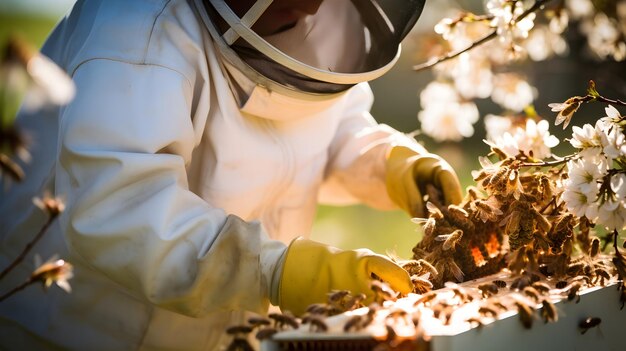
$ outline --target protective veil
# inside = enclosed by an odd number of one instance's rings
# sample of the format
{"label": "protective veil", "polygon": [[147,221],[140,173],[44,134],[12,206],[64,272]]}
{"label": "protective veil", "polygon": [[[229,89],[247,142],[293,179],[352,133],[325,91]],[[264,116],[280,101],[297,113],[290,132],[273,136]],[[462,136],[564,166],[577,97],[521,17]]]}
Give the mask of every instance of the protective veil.
{"label": "protective veil", "polygon": [[[65,198],[67,209],[34,250],[46,259],[56,253],[76,266],[72,295],[53,288],[46,294],[33,287],[11,297],[11,301],[0,305],[0,349],[54,349],[127,350],[131,349],[216,350],[224,341],[225,326],[240,323],[241,311],[266,312],[276,269],[290,240],[310,232],[317,202],[342,204],[358,202],[385,209],[397,208],[387,194],[385,179],[386,154],[393,144],[418,145],[388,126],[377,124],[369,113],[373,98],[367,84],[359,83],[384,73],[397,57],[397,45],[421,9],[421,2],[325,0],[317,15],[307,18],[290,31],[266,38],[267,48],[280,48],[280,59],[248,39],[247,27],[235,25],[232,46],[211,34],[209,11],[198,0],[79,0],[46,41],[42,51],[71,75],[77,86],[77,96],[68,106],[35,114],[21,113],[17,121],[33,135],[32,162],[24,167],[28,178],[0,196],[0,262],[6,267],[45,221],[45,216],[32,205],[32,198],[46,191]],[[335,11],[362,34],[348,52],[339,51],[347,36],[324,50],[338,55],[313,55],[314,42],[294,48],[291,33],[298,39],[325,14]],[[30,256],[0,283],[3,292],[20,284],[32,269]],[[333,38],[332,25],[314,25],[307,38]],[[374,36],[374,25],[390,29]],[[220,15],[218,1],[212,15]],[[395,7],[400,2],[410,7]]]}
{"label": "protective veil", "polygon": [[[414,25],[423,8],[424,0],[356,0],[348,1],[324,0],[316,14],[299,21],[294,28],[279,34],[263,38],[250,29],[273,0],[260,0],[240,19],[223,0],[193,0],[197,8],[205,7],[207,12],[201,12],[203,21],[217,44],[220,53],[226,60],[251,80],[269,89],[289,94],[306,94],[310,96],[343,92],[358,83],[369,81],[379,77],[388,71],[398,59],[400,52],[400,43]],[[228,24],[229,29],[223,35],[216,25],[218,16]]]}

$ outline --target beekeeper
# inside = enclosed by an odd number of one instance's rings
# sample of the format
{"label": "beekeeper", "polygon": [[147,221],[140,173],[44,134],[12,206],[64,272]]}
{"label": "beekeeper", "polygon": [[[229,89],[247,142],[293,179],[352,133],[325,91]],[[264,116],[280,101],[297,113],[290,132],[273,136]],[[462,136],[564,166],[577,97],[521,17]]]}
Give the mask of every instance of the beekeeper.
{"label": "beekeeper", "polygon": [[[332,288],[368,293],[373,273],[404,294],[411,289],[410,277],[393,262],[368,250],[344,251],[298,237],[309,235],[318,201],[335,204],[360,202],[382,209],[402,208],[413,216],[424,215],[423,190],[428,183],[438,186],[447,202],[460,202],[461,192],[457,176],[448,164],[391,127],[377,124],[369,113],[373,98],[367,82],[386,73],[399,57],[399,44],[415,23],[423,7],[424,0],[151,0],[79,0],[50,36],[42,50],[72,76],[78,92],[74,100],[63,108],[36,113],[21,112],[19,123],[31,133],[34,143],[26,180],[4,192],[0,201],[3,265],[13,260],[46,218],[30,201],[46,190],[64,198],[67,209],[34,250],[44,257],[58,254],[76,266],[70,295],[56,288],[43,295],[40,289],[28,288],[0,305],[0,345],[8,349],[49,349],[57,347],[81,350],[173,349],[188,350],[213,350],[224,341],[224,327],[237,323],[245,310],[263,313],[270,303],[300,314],[309,303],[322,302]],[[3,290],[20,283],[33,267],[25,263],[2,282]]]}

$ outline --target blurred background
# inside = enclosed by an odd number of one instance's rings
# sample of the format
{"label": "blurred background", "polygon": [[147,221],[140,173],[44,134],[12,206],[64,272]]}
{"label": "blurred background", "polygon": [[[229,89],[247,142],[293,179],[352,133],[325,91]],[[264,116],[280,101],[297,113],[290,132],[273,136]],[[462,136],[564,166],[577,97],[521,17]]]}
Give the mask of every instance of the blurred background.
{"label": "blurred background", "polygon": [[[420,110],[419,92],[433,79],[433,71],[414,72],[412,67],[427,60],[427,51],[437,36],[432,29],[443,17],[454,17],[462,9],[484,14],[483,0],[438,0],[427,2],[423,13],[411,35],[404,41],[402,55],[397,65],[385,76],[371,83],[376,99],[371,113],[379,122],[387,124],[403,132],[410,133],[420,128],[417,115]],[[626,62],[599,61],[586,50],[586,38],[582,36],[575,26],[570,26],[565,34],[569,47],[569,54],[539,62],[526,61],[508,68],[526,77],[538,90],[534,105],[538,114],[552,123],[556,114],[548,108],[548,103],[561,102],[574,95],[585,95],[588,80],[593,79],[603,96],[626,99]],[[332,207],[320,206],[311,238],[346,249],[367,247],[379,253],[392,252],[403,258],[411,257],[411,250],[421,238],[421,233],[417,225],[411,222],[407,214],[399,211],[381,212],[362,206]],[[74,0],[0,0],[0,46],[4,43],[9,35],[17,34],[39,48],[53,27],[72,7]],[[470,171],[479,168],[477,157],[490,151],[482,141],[486,137],[482,120],[474,125],[475,131],[474,136],[459,142],[437,142],[423,135],[416,136],[430,151],[444,157],[457,171],[464,187],[473,184]],[[604,115],[604,106],[593,104],[582,107],[573,124],[592,121]],[[499,114],[502,110],[488,99],[476,100],[481,117],[491,113]],[[561,142],[554,153],[563,155],[571,151],[569,144]],[[570,131],[563,132],[560,127],[551,126],[550,131],[562,140]]]}

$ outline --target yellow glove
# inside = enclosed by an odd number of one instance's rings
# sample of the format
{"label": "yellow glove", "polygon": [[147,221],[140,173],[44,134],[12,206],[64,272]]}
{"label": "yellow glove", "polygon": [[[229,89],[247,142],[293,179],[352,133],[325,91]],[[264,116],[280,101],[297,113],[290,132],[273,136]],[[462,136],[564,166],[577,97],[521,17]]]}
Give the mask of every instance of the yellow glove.
{"label": "yellow glove", "polygon": [[316,242],[303,239],[296,239],[289,246],[283,266],[280,282],[278,303],[282,310],[288,310],[297,315],[301,315],[310,304],[327,302],[327,293],[333,290],[348,290],[354,294],[364,293],[368,297],[367,301],[372,301],[373,293],[370,287],[372,273],[389,284],[391,288],[404,294],[410,293],[414,287],[407,272],[384,256],[376,254],[367,249],[351,250],[345,251]]}
{"label": "yellow glove", "polygon": [[442,192],[446,204],[459,204],[462,200],[462,190],[457,175],[450,165],[439,156],[432,154],[422,154],[405,146],[396,146],[391,149],[386,162],[386,185],[389,196],[393,202],[412,216],[417,217],[426,217],[426,212],[423,197],[423,192],[427,184],[432,184]]}

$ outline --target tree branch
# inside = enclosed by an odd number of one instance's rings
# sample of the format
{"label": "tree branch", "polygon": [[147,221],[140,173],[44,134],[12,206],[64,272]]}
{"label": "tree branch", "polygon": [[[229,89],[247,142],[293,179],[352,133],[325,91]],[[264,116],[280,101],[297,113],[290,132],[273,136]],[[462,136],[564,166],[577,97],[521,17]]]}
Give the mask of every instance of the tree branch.
{"label": "tree branch", "polygon": [[[483,44],[491,40],[497,36],[497,30],[493,30],[493,31],[480,39],[474,42],[466,48],[459,50],[455,52],[451,52],[445,55],[438,58],[434,58],[422,64],[416,65],[412,68],[416,71],[421,71],[435,66],[436,65],[454,58]],[[535,12],[548,2],[553,0],[537,0],[529,9],[524,12],[514,19],[514,22],[518,22],[530,14]]]}
{"label": "tree branch", "polygon": [[0,302],[4,301],[6,299],[16,293],[22,290],[36,281],[31,278],[29,278],[29,279],[20,285],[14,288],[0,297]]}
{"label": "tree branch", "polygon": [[32,248],[41,238],[58,215],[50,215],[46,222],[37,234],[25,247],[18,257],[7,267],[0,273],[0,280],[2,279],[12,270],[20,263],[21,263],[28,253]]}

